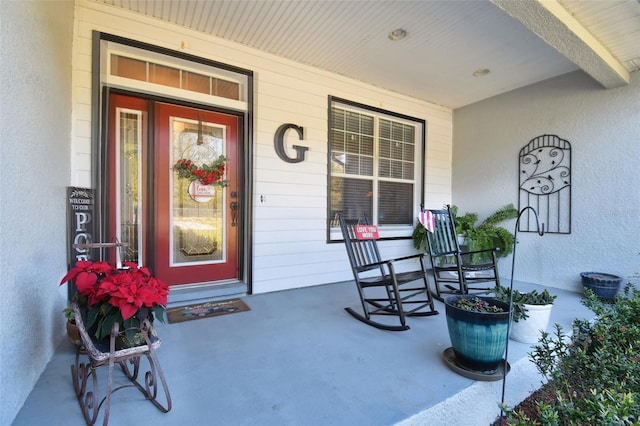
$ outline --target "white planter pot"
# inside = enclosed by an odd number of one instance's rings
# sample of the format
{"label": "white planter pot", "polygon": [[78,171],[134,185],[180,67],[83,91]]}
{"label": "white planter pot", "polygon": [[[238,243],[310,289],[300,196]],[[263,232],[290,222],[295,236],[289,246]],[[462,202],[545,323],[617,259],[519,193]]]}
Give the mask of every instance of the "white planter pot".
{"label": "white planter pot", "polygon": [[513,321],[511,325],[510,334],[510,338],[516,341],[524,343],[537,343],[541,336],[541,331],[546,331],[549,323],[551,311],[553,304],[543,305],[533,305],[525,304],[523,305],[527,312],[528,318],[519,320],[518,322]]}

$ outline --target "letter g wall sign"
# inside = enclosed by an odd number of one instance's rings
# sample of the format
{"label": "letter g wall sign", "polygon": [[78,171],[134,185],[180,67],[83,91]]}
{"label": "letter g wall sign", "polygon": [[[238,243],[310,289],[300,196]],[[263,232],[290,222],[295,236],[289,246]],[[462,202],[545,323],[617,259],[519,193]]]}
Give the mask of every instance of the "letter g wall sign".
{"label": "letter g wall sign", "polygon": [[290,163],[296,163],[304,161],[304,154],[310,148],[297,145],[293,145],[293,149],[297,152],[295,158],[292,158],[287,155],[284,144],[284,139],[286,132],[290,129],[294,129],[298,134],[299,139],[303,140],[304,136],[303,132],[303,128],[294,124],[288,123],[280,126],[276,131],[274,138],[274,145],[277,155],[284,161]]}

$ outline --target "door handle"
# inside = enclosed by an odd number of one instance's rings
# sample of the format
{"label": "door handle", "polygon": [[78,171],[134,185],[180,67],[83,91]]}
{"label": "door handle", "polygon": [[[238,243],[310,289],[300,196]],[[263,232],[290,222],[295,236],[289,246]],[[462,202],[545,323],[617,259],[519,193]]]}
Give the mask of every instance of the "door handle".
{"label": "door handle", "polygon": [[237,226],[238,210],[239,205],[238,202],[234,201],[230,203],[231,213],[231,226]]}

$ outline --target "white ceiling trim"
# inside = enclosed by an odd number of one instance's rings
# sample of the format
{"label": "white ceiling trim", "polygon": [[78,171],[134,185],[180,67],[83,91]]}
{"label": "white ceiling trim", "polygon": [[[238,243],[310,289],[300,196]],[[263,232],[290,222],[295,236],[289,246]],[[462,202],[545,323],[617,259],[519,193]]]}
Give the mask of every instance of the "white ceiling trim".
{"label": "white ceiling trim", "polygon": [[525,0],[521,1],[505,0],[491,0],[494,4],[519,21],[556,50],[578,66],[606,88],[620,87],[629,83],[630,76],[627,70],[599,41],[556,1]]}
{"label": "white ceiling trim", "polygon": [[[629,84],[631,72],[640,72],[640,0],[280,0],[87,0],[87,3],[101,3],[108,7],[121,9],[245,46],[301,64],[363,82],[369,85],[454,109],[519,88],[581,69],[607,89]],[[387,39],[388,34],[399,27],[407,32],[407,37],[397,43]],[[190,52],[189,41],[177,40],[180,50]],[[491,71],[476,78],[473,72],[484,69]]]}

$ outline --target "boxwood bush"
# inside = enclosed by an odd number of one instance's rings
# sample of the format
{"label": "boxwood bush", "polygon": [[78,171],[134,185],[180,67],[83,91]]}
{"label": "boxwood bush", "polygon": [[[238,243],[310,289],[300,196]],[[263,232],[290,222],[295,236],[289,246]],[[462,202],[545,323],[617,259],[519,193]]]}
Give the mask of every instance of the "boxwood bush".
{"label": "boxwood bush", "polygon": [[640,425],[640,291],[628,284],[612,303],[603,302],[587,289],[583,304],[597,314],[593,320],[574,319],[571,335],[565,333],[561,326],[556,323],[554,334],[544,333],[529,357],[548,382],[545,387],[555,393],[555,400],[551,402],[536,401],[537,416],[527,415],[502,406],[507,414],[508,425]]}

